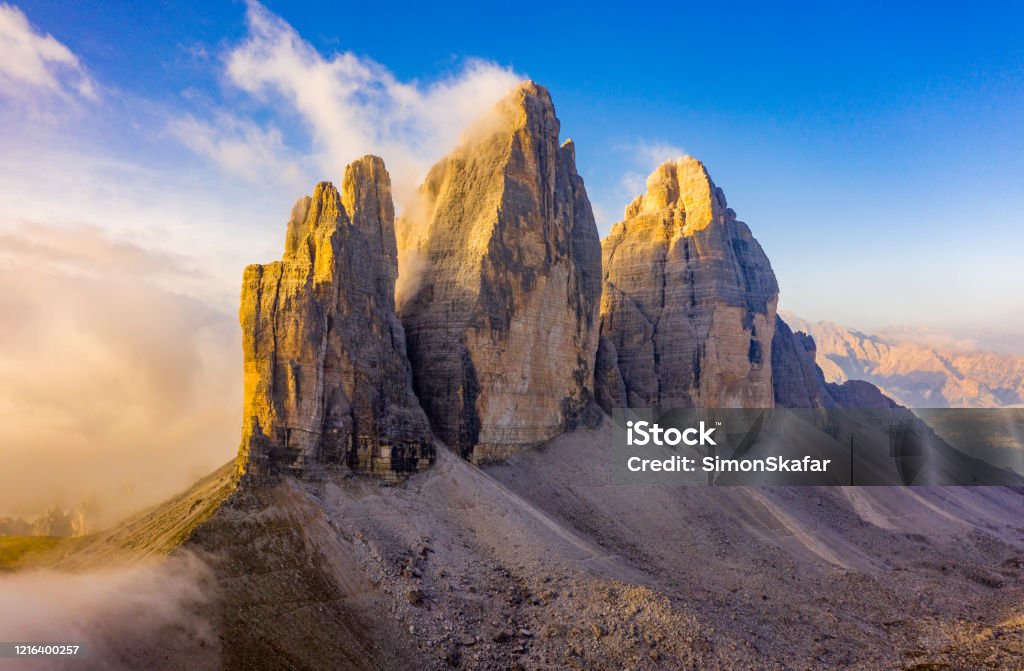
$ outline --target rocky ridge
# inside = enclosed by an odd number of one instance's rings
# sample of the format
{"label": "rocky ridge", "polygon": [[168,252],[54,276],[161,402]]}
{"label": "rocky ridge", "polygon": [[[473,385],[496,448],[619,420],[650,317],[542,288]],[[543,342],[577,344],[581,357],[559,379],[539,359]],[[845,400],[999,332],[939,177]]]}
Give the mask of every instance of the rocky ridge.
{"label": "rocky ridge", "polygon": [[[602,404],[741,404],[813,407],[882,401],[871,384],[829,385],[815,363],[813,340],[788,328],[774,313],[777,286],[764,254],[697,161],[673,161],[626,212],[627,225],[605,246],[608,284],[615,284],[606,330],[597,338],[600,259],[585,193],[572,164],[571,145],[558,146],[557,125],[546,91],[529,83],[517,89],[494,119],[433,171],[424,188],[427,223],[410,237],[428,262],[422,282],[401,309],[410,333],[411,364],[393,300],[397,254],[387,174],[380,159],[363,158],[347,170],[341,193],[325,182],[293,210],[283,261],[247,269],[240,315],[244,330],[246,413],[239,463],[250,486],[239,487],[230,463],[165,504],[38,561],[76,572],[165,554],[193,555],[206,566],[194,617],[211,635],[169,646],[166,631],[113,631],[105,617],[97,628],[95,651],[113,650],[115,663],[158,668],[427,669],[645,669],[934,668],[1012,668],[1024,642],[1018,616],[1024,567],[1023,497],[1019,488],[714,488],[614,485],[606,467],[613,455],[610,421],[546,440],[542,450],[517,449],[573,425],[589,406],[590,384]],[[430,426],[412,390],[413,373],[436,430],[458,450],[432,449]],[[348,476],[353,469],[394,480],[394,488]],[[690,359],[671,355],[675,328]],[[509,458],[477,469],[462,457],[484,461],[503,455]],[[98,654],[82,668],[109,668]],[[963,651],[961,634],[981,642]]]}
{"label": "rocky ridge", "polygon": [[66,550],[36,556],[35,563],[80,572],[168,553],[203,558],[199,586],[207,596],[188,616],[211,634],[167,644],[169,632],[137,626],[112,630],[108,611],[100,621],[79,623],[92,646],[82,668],[148,668],[181,669],[323,668],[325,664],[354,669],[714,669],[740,671],[759,669],[1010,669],[1020,656],[1024,633],[1019,620],[1024,568],[1024,536],[1019,522],[1024,499],[1015,488],[804,488],[611,486],[605,464],[612,454],[611,432],[607,420],[602,427],[563,434],[539,450],[523,450],[501,463],[476,468],[440,446],[435,467],[388,488],[367,479],[331,476],[313,482],[284,475],[273,485],[232,490],[230,464],[181,495],[109,532],[85,537]]}
{"label": "rocky ridge", "polygon": [[[624,218],[601,244],[571,141],[559,144],[560,125],[547,90],[525,81],[464,135],[462,145],[431,169],[414,204],[396,225],[389,178],[381,158],[365,157],[347,167],[341,193],[326,181],[295,205],[288,226],[283,261],[246,269],[240,310],[245,358],[245,412],[238,470],[256,479],[285,471],[308,476],[336,466],[395,479],[430,465],[435,434],[466,459],[481,462],[504,458],[598,417],[594,399],[608,412],[615,407],[835,407],[849,404],[888,408],[891,403],[868,384],[827,385],[814,361],[814,341],[792,332],[775,314],[779,288],[767,257],[745,224],[740,222],[702,163],[690,157],[666,161],[647,179],[647,190],[626,207]],[[420,266],[405,265],[406,284],[396,311],[398,260],[412,254]]]}
{"label": "rocky ridge", "polygon": [[772,345],[773,387],[776,404],[781,407],[792,408],[894,408],[898,405],[874,385],[861,380],[846,380],[841,384],[827,382],[822,370],[816,362],[816,343],[812,337],[801,331],[794,332],[782,318],[777,316]]}
{"label": "rocky ridge", "polygon": [[906,340],[867,334],[829,322],[808,322],[788,313],[785,318],[795,327],[811,335],[817,343],[815,357],[828,382],[842,383],[847,380],[859,379],[873,383],[898,402],[909,407],[928,408],[956,407],[973,408],[992,408],[1024,405],[1024,357],[980,351],[954,351]]}

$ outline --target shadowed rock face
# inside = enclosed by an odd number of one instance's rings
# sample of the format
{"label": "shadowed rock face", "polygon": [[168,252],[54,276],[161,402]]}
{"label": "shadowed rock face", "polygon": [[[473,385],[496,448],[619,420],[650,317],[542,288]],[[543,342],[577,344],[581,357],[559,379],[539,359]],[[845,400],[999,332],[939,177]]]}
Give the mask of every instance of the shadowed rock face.
{"label": "shadowed rock face", "polygon": [[576,171],[572,141],[559,145],[559,123],[547,90],[529,81],[522,84],[497,106],[493,115],[469,130],[461,146],[432,168],[420,190],[420,200],[404,222],[403,255],[411,249],[426,265],[420,283],[399,307],[407,333],[416,389],[437,435],[466,457],[479,462],[502,457],[521,447],[545,441],[576,423],[590,402],[598,334],[598,306],[600,295],[600,241],[583,182]]}
{"label": "shadowed rock face", "polygon": [[394,288],[397,266],[390,179],[380,158],[366,156],[346,168],[341,195],[330,182],[318,183],[312,196],[299,199],[289,220],[283,261],[249,266],[244,273],[240,314],[244,356],[244,416],[238,470],[258,478],[285,472],[311,476],[329,465],[346,465],[355,470],[391,477],[428,467],[434,455],[428,422],[412,390],[403,329],[394,311]]}
{"label": "shadowed rock face", "polygon": [[866,408],[881,409],[898,407],[894,401],[886,396],[873,384],[859,380],[848,380],[842,384],[826,383],[822,370],[816,363],[816,345],[812,336],[800,331],[794,332],[782,318],[776,316],[776,327],[772,343],[772,364],[775,401],[778,406],[790,408]]}
{"label": "shadowed rock face", "polygon": [[767,257],[745,224],[738,220],[700,162],[686,157],[665,162],[647,180],[647,194],[637,197],[625,210],[625,220],[615,225],[603,244],[604,291],[601,308],[602,350],[597,358],[605,366],[616,360],[623,386],[620,390],[613,370],[598,369],[597,378],[612,386],[597,391],[598,398],[614,399],[624,392],[629,407],[773,407],[771,360],[778,286]]}
{"label": "shadowed rock face", "polygon": [[793,332],[782,318],[777,317],[772,346],[773,381],[775,400],[778,406],[789,408],[810,408],[833,407],[835,404],[827,392],[825,381],[821,370],[815,363],[816,346],[813,338],[801,332]]}

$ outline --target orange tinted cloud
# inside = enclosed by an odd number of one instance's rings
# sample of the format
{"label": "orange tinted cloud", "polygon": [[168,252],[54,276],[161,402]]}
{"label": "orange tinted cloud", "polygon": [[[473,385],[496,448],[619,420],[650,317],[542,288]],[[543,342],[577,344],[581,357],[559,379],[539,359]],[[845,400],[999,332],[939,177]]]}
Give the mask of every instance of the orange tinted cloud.
{"label": "orange tinted cloud", "polygon": [[0,233],[0,378],[0,514],[32,515],[54,502],[66,507],[93,496],[106,522],[137,507],[157,502],[228,460],[237,448],[240,399],[240,349],[236,316],[203,301],[176,292],[173,285],[193,279],[195,272],[180,258],[114,239],[92,227],[60,228],[34,224]]}

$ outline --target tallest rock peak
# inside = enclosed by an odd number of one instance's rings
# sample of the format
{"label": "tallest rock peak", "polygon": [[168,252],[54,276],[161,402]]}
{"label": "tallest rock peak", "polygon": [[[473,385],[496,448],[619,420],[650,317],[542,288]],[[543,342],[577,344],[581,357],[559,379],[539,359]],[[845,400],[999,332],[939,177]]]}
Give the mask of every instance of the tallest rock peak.
{"label": "tallest rock peak", "polygon": [[525,106],[536,103],[544,107],[554,108],[552,100],[547,88],[531,80],[523,80],[513,88],[503,101],[505,103],[517,104]]}
{"label": "tallest rock peak", "polygon": [[531,81],[523,81],[499,103],[499,109],[507,113],[512,112],[512,121],[520,125],[543,123],[543,126],[536,126],[532,129],[546,133],[553,133],[557,139],[559,131],[559,122],[555,114],[555,109],[550,94],[546,88]]}
{"label": "tallest rock peak", "polygon": [[597,312],[600,293],[600,241],[583,181],[576,171],[572,145],[559,146],[560,125],[547,90],[531,81],[518,85],[469,131],[460,147],[430,169],[413,216],[403,217],[403,257],[411,253],[425,268],[415,290],[404,296],[399,310],[406,329],[416,389],[437,434],[464,455],[478,461],[499,458],[520,447],[545,441],[578,421],[590,402],[597,341]]}
{"label": "tallest rock peak", "polygon": [[475,121],[466,131],[459,146],[448,158],[464,155],[466,151],[478,151],[489,142],[501,141],[510,137],[517,133],[524,133],[529,136],[548,139],[557,142],[560,130],[560,126],[551,97],[546,88],[531,81],[523,81],[507,93],[494,107],[491,111]]}

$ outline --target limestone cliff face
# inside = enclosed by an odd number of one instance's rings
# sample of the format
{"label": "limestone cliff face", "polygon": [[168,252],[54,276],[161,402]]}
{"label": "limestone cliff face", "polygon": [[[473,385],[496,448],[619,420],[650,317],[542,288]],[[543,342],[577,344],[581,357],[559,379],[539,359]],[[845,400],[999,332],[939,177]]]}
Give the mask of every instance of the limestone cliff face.
{"label": "limestone cliff face", "polygon": [[432,168],[420,190],[420,201],[406,224],[402,253],[414,252],[425,268],[415,290],[403,298],[400,311],[406,330],[417,392],[437,434],[465,457],[479,461],[502,457],[517,449],[549,439],[577,421],[590,402],[597,343],[601,261],[599,236],[582,180],[576,172],[573,143],[559,144],[560,125],[547,90],[526,81],[500,103],[492,116],[468,131],[462,145]]}
{"label": "limestone cliff face", "polygon": [[775,399],[778,406],[789,408],[812,408],[831,407],[835,405],[827,391],[824,377],[821,370],[815,363],[816,346],[814,339],[802,332],[793,332],[784,320],[777,316],[775,332],[772,343],[773,384]]}
{"label": "limestone cliff face", "polygon": [[[598,359],[605,367],[614,359],[621,377],[626,404],[631,407],[772,407],[774,403],[771,357],[778,287],[767,257],[745,224],[739,221],[701,163],[689,157],[665,162],[647,178],[647,193],[638,197],[626,208],[624,221],[615,225],[603,244],[604,291],[601,307],[602,350]],[[599,399],[615,399],[619,392],[615,387],[597,390]],[[614,372],[601,367],[597,378],[617,385]]]}
{"label": "limestone cliff face", "polygon": [[289,220],[283,261],[248,267],[244,273],[240,314],[244,356],[244,417],[238,469],[258,478],[285,472],[308,476],[330,465],[346,465],[356,471],[376,473],[388,478],[427,467],[434,457],[428,422],[413,392],[403,328],[395,313],[394,288],[397,266],[390,180],[381,159],[367,156],[346,168],[342,193],[325,181],[297,203]]}

